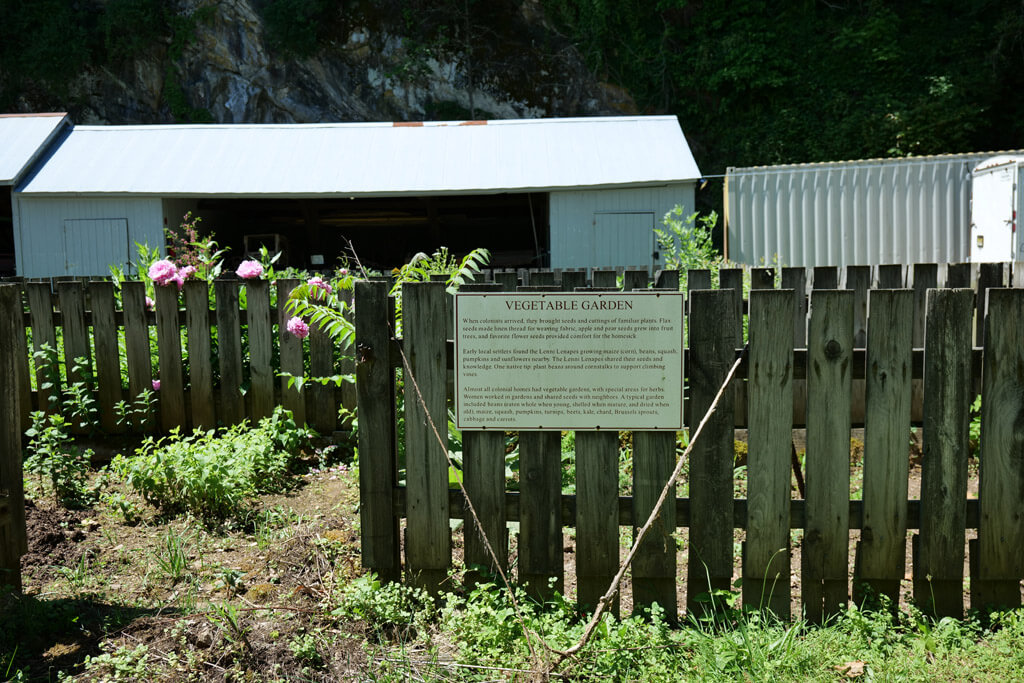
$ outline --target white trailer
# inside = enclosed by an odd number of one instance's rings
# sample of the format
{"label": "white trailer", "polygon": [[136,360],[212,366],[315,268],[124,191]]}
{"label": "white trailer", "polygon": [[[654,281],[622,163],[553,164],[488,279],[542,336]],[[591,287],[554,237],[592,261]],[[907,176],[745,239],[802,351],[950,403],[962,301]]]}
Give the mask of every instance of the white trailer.
{"label": "white trailer", "polygon": [[1024,156],[1004,156],[991,157],[973,168],[971,176],[972,183],[969,245],[971,262],[1007,262],[1019,260],[1024,254],[1021,235],[1017,231],[1017,216],[1020,209],[1021,196],[1018,190],[1024,169]]}

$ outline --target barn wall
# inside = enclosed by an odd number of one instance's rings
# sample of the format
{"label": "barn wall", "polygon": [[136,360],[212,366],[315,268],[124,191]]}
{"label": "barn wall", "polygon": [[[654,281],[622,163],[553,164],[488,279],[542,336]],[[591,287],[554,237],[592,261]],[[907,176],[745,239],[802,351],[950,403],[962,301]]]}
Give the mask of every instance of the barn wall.
{"label": "barn wall", "polygon": [[555,268],[604,267],[652,267],[655,248],[654,227],[662,227],[663,216],[677,205],[684,206],[684,216],[693,212],[695,183],[689,182],[663,186],[607,190],[550,192],[550,266]]}
{"label": "barn wall", "polygon": [[[45,198],[20,196],[15,194],[17,275],[27,277],[47,277],[72,274],[102,276],[110,275],[109,265],[126,253],[131,260],[136,257],[136,243],[147,244],[165,254],[162,207],[160,198]],[[117,244],[119,254],[113,257],[108,237],[123,220],[126,234]],[[66,232],[85,229],[101,231],[104,239],[84,240],[81,232]],[[74,253],[69,253],[65,243],[71,244]]]}

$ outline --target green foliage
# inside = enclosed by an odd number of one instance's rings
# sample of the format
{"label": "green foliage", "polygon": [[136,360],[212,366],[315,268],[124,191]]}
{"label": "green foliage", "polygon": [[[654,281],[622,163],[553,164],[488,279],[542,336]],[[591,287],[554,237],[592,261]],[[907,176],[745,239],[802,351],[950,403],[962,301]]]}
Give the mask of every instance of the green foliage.
{"label": "green foliage", "polygon": [[264,0],[258,7],[264,21],[269,46],[284,53],[300,57],[310,57],[318,51],[328,28],[332,10],[336,11],[336,5],[328,0]]}
{"label": "green foliage", "polygon": [[397,583],[382,584],[374,574],[367,574],[357,578],[342,589],[336,598],[337,606],[331,613],[336,617],[348,617],[362,620],[375,632],[380,635],[412,637],[432,620],[435,614],[433,601],[424,589]]}
{"label": "green foliage", "polygon": [[108,58],[115,63],[133,59],[152,47],[168,34],[169,26],[167,19],[168,9],[164,0],[107,0],[103,12],[99,18],[99,29],[103,36],[103,44]]}
{"label": "green foliage", "polygon": [[168,512],[175,513],[188,511],[207,520],[241,519],[249,512],[252,501],[258,494],[285,489],[289,481],[288,472],[297,448],[312,433],[296,426],[289,411],[277,407],[272,418],[265,418],[252,430],[246,422],[218,434],[212,430],[205,433],[199,430],[183,438],[176,429],[170,437],[157,440],[148,437],[132,458],[119,458],[114,464],[128,484],[148,502]]}
{"label": "green foliage", "polygon": [[71,507],[85,505],[95,498],[95,491],[89,491],[88,479],[92,450],[83,451],[73,444],[65,418],[59,414],[48,415],[42,411],[36,411],[31,414],[32,426],[26,431],[29,441],[24,467],[26,473],[37,475],[44,490],[48,486],[58,504]]}
{"label": "green foliage", "polygon": [[664,229],[654,228],[659,250],[666,268],[679,271],[680,290],[685,290],[687,285],[687,270],[710,269],[713,275],[713,282],[717,280],[717,272],[724,262],[722,256],[717,252],[712,243],[712,234],[717,224],[718,215],[714,212],[703,216],[696,212],[684,217],[682,206],[677,205],[663,217]]}

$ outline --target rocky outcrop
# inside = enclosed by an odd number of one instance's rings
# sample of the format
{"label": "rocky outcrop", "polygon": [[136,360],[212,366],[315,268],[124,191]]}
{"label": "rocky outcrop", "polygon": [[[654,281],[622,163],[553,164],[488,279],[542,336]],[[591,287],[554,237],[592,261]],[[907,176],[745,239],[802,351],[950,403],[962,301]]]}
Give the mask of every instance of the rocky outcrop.
{"label": "rocky outcrop", "polygon": [[587,70],[578,51],[546,23],[535,0],[491,0],[464,4],[469,15],[455,18],[461,30],[440,30],[412,36],[415,23],[375,9],[380,2],[345,3],[345,14],[331,17],[330,30],[308,57],[271,47],[266,22],[252,0],[180,0],[176,6],[175,34],[153,46],[128,64],[92,68],[73,86],[70,108],[77,123],[147,123],[181,121],[250,122],[295,122],[539,117],[631,113],[636,109],[626,92],[596,80]]}

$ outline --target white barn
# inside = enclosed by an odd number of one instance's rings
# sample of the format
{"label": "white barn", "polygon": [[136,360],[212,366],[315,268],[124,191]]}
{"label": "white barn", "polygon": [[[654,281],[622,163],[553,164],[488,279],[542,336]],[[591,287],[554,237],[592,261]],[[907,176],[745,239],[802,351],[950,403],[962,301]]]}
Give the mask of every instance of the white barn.
{"label": "white barn", "polygon": [[494,266],[607,267],[653,266],[654,230],[666,212],[678,204],[691,213],[699,171],[675,116],[642,116],[434,123],[389,123],[246,125],[75,126],[53,140],[38,163],[15,187],[12,195],[18,276],[108,275],[110,264],[126,265],[134,255],[136,242],[164,249],[165,228],[177,226],[189,210],[238,258],[262,244],[284,251],[287,263],[301,267],[330,265],[351,247],[365,264],[380,268],[398,265],[414,253],[447,246],[457,253],[484,246],[494,253]]}

